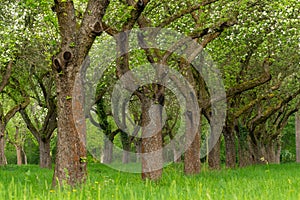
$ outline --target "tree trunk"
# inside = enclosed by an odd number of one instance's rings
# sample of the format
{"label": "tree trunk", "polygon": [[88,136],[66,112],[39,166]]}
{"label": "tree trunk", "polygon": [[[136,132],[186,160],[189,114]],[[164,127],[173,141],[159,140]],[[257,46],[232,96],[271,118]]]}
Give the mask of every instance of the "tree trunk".
{"label": "tree trunk", "polygon": [[[0,135],[0,166],[5,165],[7,164],[7,160],[5,154],[5,143],[4,134],[2,135]],[[1,131],[0,134],[2,134]]]}
{"label": "tree trunk", "polygon": [[[200,173],[200,134],[199,132],[200,128],[196,126],[197,130],[194,129],[195,124],[192,124],[199,119],[195,119],[195,116],[193,116],[193,112],[190,110],[193,108],[188,108],[189,112],[187,110],[186,113],[186,133],[185,131],[186,143],[187,145],[190,144],[187,149],[184,155],[184,173],[187,175],[197,174]],[[195,134],[193,134],[193,131],[195,131]],[[200,118],[199,123],[201,120]]]}
{"label": "tree trunk", "polygon": [[140,137],[139,139],[134,142],[134,143],[136,150],[136,161],[137,163],[141,161],[141,157],[142,147],[142,141]]}
{"label": "tree trunk", "polygon": [[194,139],[191,144],[186,151],[184,157],[184,173],[188,175],[196,174],[200,173],[200,138],[198,130],[195,135]]}
{"label": "tree trunk", "polygon": [[18,166],[22,165],[22,154],[21,147],[19,145],[15,145],[17,157],[17,165],[20,165]]}
{"label": "tree trunk", "polygon": [[25,153],[24,148],[22,148],[22,156],[24,160],[24,164],[27,165],[28,164],[26,152]]}
{"label": "tree trunk", "polygon": [[103,163],[108,164],[110,164],[112,162],[113,156],[113,142],[108,139],[110,138],[105,137],[104,142],[103,157]]}
{"label": "tree trunk", "polygon": [[103,33],[102,24],[102,19],[109,4],[109,0],[93,1],[88,1],[86,10],[80,24],[78,24],[74,5],[73,1],[55,1],[53,9],[56,13],[58,21],[58,25],[61,38],[61,45],[60,52],[52,58],[52,67],[56,77],[57,101],[57,139],[58,137],[57,145],[56,164],[52,182],[53,186],[58,184],[66,183],[73,186],[80,183],[85,182],[87,173],[86,167],[87,163],[86,140],[86,130],[85,117],[83,109],[84,103],[84,96],[81,72],[84,61],[96,37]]}
{"label": "tree trunk", "polygon": [[226,167],[230,168],[234,168],[236,165],[236,150],[235,141],[235,137],[233,129],[228,127],[224,127],[223,132],[225,144],[226,160]]}
{"label": "tree trunk", "polygon": [[[83,110],[83,105],[82,82],[81,78],[77,78],[75,84],[75,77],[71,78],[61,78],[65,74],[57,74],[57,97],[58,119],[57,123],[58,127],[58,135],[55,171],[54,170],[53,182],[52,182],[55,187],[58,179],[60,186],[65,180],[67,184],[72,185],[81,184],[79,183],[85,182],[87,173],[86,168],[87,161],[85,132],[86,132],[84,111]],[[73,66],[67,66],[71,68]]]}
{"label": "tree trunk", "polygon": [[221,169],[220,154],[220,146],[221,142],[220,137],[217,142],[208,154],[208,164],[211,169]]}
{"label": "tree trunk", "polygon": [[280,164],[280,159],[281,149],[281,145],[279,141],[278,144],[278,145],[276,153],[276,163],[279,164]]}
{"label": "tree trunk", "polygon": [[129,163],[130,161],[130,155],[131,147],[130,143],[127,143],[123,144],[123,150],[122,163],[125,164]]}
{"label": "tree trunk", "polygon": [[252,159],[251,157],[249,148],[247,144],[247,141],[240,142],[242,141],[239,138],[238,153],[238,159],[239,167],[243,167],[247,166],[251,164],[250,161]]}
{"label": "tree trunk", "polygon": [[177,150],[176,148],[176,144],[174,144],[173,149],[173,161],[176,163],[180,163],[182,161],[181,157],[181,153],[183,152]]}
{"label": "tree trunk", "polygon": [[162,144],[161,123],[161,109],[157,104],[152,105],[150,100],[146,98],[142,100],[142,155],[141,153],[142,159],[142,179],[156,180],[160,179],[162,175],[163,163]]}
{"label": "tree trunk", "polygon": [[300,114],[298,113],[296,113],[295,120],[295,124],[296,140],[296,162],[299,163],[300,163]]}
{"label": "tree trunk", "polygon": [[130,157],[129,157],[131,149],[131,143],[130,139],[127,134],[128,133],[126,133],[122,131],[121,132],[121,139],[123,150],[122,163],[125,164],[129,163],[130,161]]}
{"label": "tree trunk", "polygon": [[130,161],[130,159],[129,154],[130,156],[129,150],[127,150],[123,149],[122,163],[125,164],[129,163]]}
{"label": "tree trunk", "polygon": [[51,157],[50,152],[51,151],[50,144],[50,139],[41,139],[39,142],[39,149],[40,167],[43,168],[47,168],[51,169],[52,167]]}

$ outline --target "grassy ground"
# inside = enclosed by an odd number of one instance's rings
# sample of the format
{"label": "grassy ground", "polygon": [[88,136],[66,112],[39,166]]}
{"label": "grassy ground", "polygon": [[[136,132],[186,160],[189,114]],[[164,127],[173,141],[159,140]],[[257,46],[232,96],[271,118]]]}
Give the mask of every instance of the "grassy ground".
{"label": "grassy ground", "polygon": [[139,174],[131,174],[115,171],[103,165],[97,164],[89,165],[89,177],[86,185],[81,188],[67,189],[58,189],[54,190],[51,188],[52,170],[40,169],[36,166],[19,166],[11,165],[0,168],[0,199],[6,200],[15,199],[26,199],[30,200],[37,199],[104,199],[119,199],[123,200],[140,199],[153,199],[157,200],[166,199],[180,199],[184,200],[205,199],[273,199],[300,199],[300,164],[294,164],[273,165],[259,166],[254,166],[241,169],[229,170],[224,169],[220,171],[210,171],[203,167],[200,175],[194,176],[184,176],[182,172],[182,165],[172,165],[165,168],[162,180],[156,183],[146,181],[142,181]]}

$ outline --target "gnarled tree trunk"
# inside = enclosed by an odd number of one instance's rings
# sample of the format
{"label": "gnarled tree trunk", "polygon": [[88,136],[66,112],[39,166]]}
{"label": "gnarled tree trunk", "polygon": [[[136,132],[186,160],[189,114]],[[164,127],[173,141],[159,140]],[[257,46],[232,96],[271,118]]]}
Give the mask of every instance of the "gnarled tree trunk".
{"label": "gnarled tree trunk", "polygon": [[70,185],[74,185],[79,184],[85,181],[87,172],[86,169],[87,160],[86,143],[85,117],[83,109],[84,103],[82,80],[81,69],[85,59],[96,37],[103,33],[102,19],[109,4],[108,0],[97,1],[93,0],[88,1],[85,13],[79,26],[78,24],[73,1],[66,1],[56,0],[53,9],[57,15],[61,39],[61,48],[59,53],[53,57],[53,71],[56,77],[57,97],[57,115],[58,121],[57,125],[58,135],[56,161],[52,184],[55,186],[58,182],[61,184],[65,182]]}

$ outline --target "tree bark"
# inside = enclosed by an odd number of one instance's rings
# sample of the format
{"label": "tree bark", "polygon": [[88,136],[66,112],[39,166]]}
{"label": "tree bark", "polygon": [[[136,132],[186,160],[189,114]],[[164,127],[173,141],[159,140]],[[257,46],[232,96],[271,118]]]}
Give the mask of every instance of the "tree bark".
{"label": "tree bark", "polygon": [[228,127],[224,127],[223,132],[225,143],[226,161],[226,167],[230,168],[234,168],[236,165],[236,152],[235,139],[235,135],[233,129]]}
{"label": "tree bark", "polygon": [[104,142],[103,157],[103,163],[108,164],[110,164],[112,162],[113,156],[113,144],[112,140],[111,142],[109,138],[105,137]]}
{"label": "tree bark", "polygon": [[[200,173],[200,135],[198,130],[195,134],[195,136],[191,144],[185,153],[184,158],[184,173],[188,175],[196,174]],[[190,140],[190,138],[187,139]]]}
{"label": "tree bark", "polygon": [[176,144],[174,144],[173,149],[173,161],[176,163],[180,163],[182,161],[181,154],[183,152],[178,151],[176,147]]}
{"label": "tree bark", "polygon": [[22,155],[24,162],[25,165],[29,164],[28,163],[26,152],[25,153],[24,148],[22,148]]}
{"label": "tree bark", "polygon": [[296,162],[299,163],[300,163],[300,115],[298,111],[295,116],[295,126],[296,142]]}
{"label": "tree bark", "polygon": [[56,12],[61,39],[61,45],[60,52],[52,58],[53,63],[52,67],[56,77],[57,99],[57,115],[58,121],[57,125],[58,135],[56,161],[52,184],[55,186],[59,183],[60,185],[66,183],[73,186],[85,182],[87,173],[86,168],[87,161],[86,142],[85,117],[83,109],[84,101],[81,71],[84,61],[96,37],[103,33],[102,19],[109,4],[108,0],[97,1],[95,0],[89,0],[84,15],[80,24],[77,21],[76,13],[73,1],[68,1],[56,0],[53,9]]}
{"label": "tree bark", "polygon": [[252,164],[253,163],[252,160],[253,159],[252,154],[251,154],[249,149],[250,147],[243,146],[239,145],[238,153],[239,155],[239,167],[244,167]]}
{"label": "tree bark", "polygon": [[139,162],[141,162],[142,145],[142,139],[140,138],[138,139],[134,142],[134,143],[136,151],[136,160],[137,164]]}
{"label": "tree bark", "polygon": [[18,166],[22,165],[22,154],[21,147],[20,146],[16,144],[15,146],[16,150],[17,158],[17,165],[20,165]]}
{"label": "tree bark", "polygon": [[123,149],[122,162],[124,164],[126,164],[130,162],[130,156],[129,158],[131,147],[131,141],[127,134],[128,133],[126,133],[122,131],[121,134],[121,140]]}
{"label": "tree bark", "polygon": [[208,164],[211,169],[217,169],[217,170],[221,169],[220,152],[220,146],[221,142],[220,137],[217,142],[208,154]]}
{"label": "tree bark", "polygon": [[41,139],[39,142],[39,149],[40,167],[43,168],[47,168],[51,169],[52,167],[52,161],[50,151],[51,153],[50,142],[52,140],[48,139],[44,139],[46,140]]}
{"label": "tree bark", "polygon": [[162,144],[161,123],[161,111],[159,105],[151,105],[151,100],[146,98],[142,100],[142,156],[142,179],[156,180],[160,179],[162,175],[163,163]]}
{"label": "tree bark", "polygon": [[5,142],[4,133],[0,132],[0,166],[5,165],[7,164],[7,160],[5,154]]}
{"label": "tree bark", "polygon": [[75,83],[75,77],[71,78],[61,78],[59,74],[57,77],[57,85],[58,113],[58,135],[55,172],[53,178],[53,184],[56,185],[57,178],[60,184],[64,183],[61,181],[66,180],[68,185],[72,185],[79,184],[85,181],[87,173],[86,168],[86,158],[87,154],[86,150],[85,129],[85,118],[83,108],[82,91],[82,87],[81,78],[77,79],[78,83]]}

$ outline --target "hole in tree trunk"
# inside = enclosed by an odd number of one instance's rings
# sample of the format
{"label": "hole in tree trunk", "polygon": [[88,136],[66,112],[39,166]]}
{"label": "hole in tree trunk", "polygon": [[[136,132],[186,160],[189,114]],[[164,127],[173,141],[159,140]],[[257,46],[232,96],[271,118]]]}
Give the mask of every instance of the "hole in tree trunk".
{"label": "hole in tree trunk", "polygon": [[63,53],[63,57],[66,61],[70,61],[72,57],[72,53],[70,51],[66,51]]}
{"label": "hole in tree trunk", "polygon": [[93,32],[97,34],[100,34],[102,31],[102,27],[99,21],[95,22],[95,24],[93,26]]}
{"label": "hole in tree trunk", "polygon": [[62,71],[61,65],[59,59],[57,58],[54,59],[54,64],[56,68],[57,71],[60,72]]}

